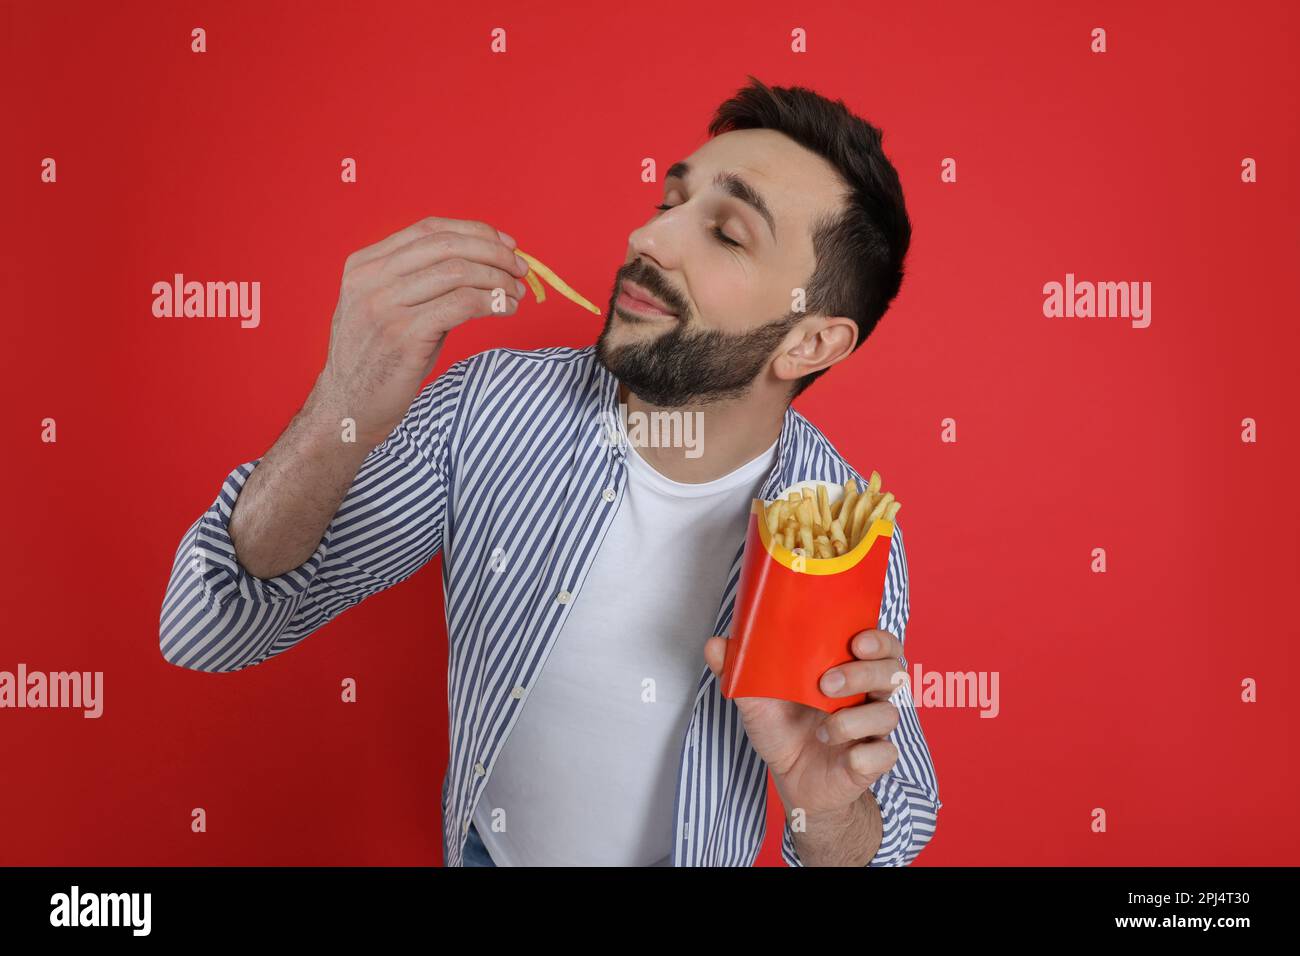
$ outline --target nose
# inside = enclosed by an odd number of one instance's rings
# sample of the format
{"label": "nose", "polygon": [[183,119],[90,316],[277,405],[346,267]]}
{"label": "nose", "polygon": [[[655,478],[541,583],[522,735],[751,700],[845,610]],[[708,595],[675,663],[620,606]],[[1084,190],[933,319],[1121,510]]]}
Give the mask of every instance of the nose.
{"label": "nose", "polygon": [[671,210],[660,214],[650,221],[632,231],[629,237],[629,245],[633,259],[642,258],[663,272],[675,271],[676,265],[675,256],[680,244],[671,237],[677,218],[673,216]]}

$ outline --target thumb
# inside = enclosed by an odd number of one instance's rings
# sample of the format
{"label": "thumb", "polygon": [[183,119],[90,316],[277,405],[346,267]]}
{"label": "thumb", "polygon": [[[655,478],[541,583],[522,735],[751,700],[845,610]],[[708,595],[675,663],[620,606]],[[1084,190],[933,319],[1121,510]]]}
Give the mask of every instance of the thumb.
{"label": "thumb", "polygon": [[711,636],[704,645],[704,656],[706,662],[716,677],[721,678],[724,664],[728,637],[723,636]]}

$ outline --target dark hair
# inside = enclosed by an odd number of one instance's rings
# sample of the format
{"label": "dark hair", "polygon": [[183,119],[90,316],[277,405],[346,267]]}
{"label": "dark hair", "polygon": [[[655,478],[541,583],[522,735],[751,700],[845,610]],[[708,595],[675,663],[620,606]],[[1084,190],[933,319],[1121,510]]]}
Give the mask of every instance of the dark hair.
{"label": "dark hair", "polygon": [[[832,101],[803,87],[770,87],[748,74],[750,84],[719,106],[708,128],[711,137],[731,130],[761,128],[780,132],[829,161],[847,182],[850,194],[843,212],[821,217],[813,223],[812,235],[816,264],[806,289],[806,312],[848,316],[856,322],[860,333],[854,350],[864,342],[899,291],[903,276],[903,263],[910,244],[911,226],[897,172],[882,151],[882,134],[875,126],[849,112],[841,100]],[[821,369],[796,380],[790,397],[791,401],[828,369]]]}

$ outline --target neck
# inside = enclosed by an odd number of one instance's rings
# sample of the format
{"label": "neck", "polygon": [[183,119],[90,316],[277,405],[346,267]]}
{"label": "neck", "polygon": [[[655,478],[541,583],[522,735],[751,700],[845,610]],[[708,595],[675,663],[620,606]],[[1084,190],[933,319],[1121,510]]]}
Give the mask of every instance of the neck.
{"label": "neck", "polygon": [[[787,404],[778,394],[764,395],[756,388],[743,397],[723,401],[695,403],[671,408],[652,405],[639,398],[620,382],[618,391],[619,402],[626,405],[628,430],[638,454],[666,478],[683,483],[704,483],[726,475],[765,452],[780,436]],[[637,422],[644,426],[644,435],[658,435],[659,442],[638,441]],[[689,441],[669,441],[673,435],[689,437]]]}

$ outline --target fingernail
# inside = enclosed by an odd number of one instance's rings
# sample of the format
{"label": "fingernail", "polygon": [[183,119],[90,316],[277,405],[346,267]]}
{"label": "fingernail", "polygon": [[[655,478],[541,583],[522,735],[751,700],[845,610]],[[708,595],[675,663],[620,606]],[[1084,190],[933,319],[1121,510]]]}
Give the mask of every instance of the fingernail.
{"label": "fingernail", "polygon": [[831,694],[837,691],[844,685],[845,681],[844,675],[838,671],[832,671],[822,678],[822,686],[825,693]]}
{"label": "fingernail", "polygon": [[520,269],[525,273],[530,269],[529,265],[526,260],[516,254],[516,260]]}
{"label": "fingernail", "polygon": [[825,726],[821,725],[816,732],[816,736],[819,741],[826,743],[829,741],[829,734]]}
{"label": "fingernail", "polygon": [[523,283],[516,279],[515,283],[516,291],[518,296],[521,297],[523,296],[526,288]]}
{"label": "fingernail", "polygon": [[498,228],[498,233],[502,241],[513,249],[517,247],[517,243],[515,239],[507,233],[499,229]]}

